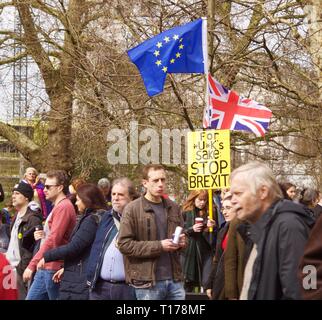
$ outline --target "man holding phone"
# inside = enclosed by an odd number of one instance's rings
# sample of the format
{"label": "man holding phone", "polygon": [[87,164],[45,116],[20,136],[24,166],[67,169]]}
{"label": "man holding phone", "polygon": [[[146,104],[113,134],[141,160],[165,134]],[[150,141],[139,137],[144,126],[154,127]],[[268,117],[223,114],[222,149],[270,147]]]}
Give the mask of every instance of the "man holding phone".
{"label": "man holding phone", "polygon": [[162,165],[150,164],[143,168],[142,183],[146,191],[145,195],[133,201],[125,207],[120,224],[120,229],[118,241],[119,250],[123,253],[125,266],[126,281],[135,288],[136,298],[139,300],[182,300],[186,297],[182,282],[183,278],[182,270],[180,260],[180,250],[186,246],[186,238],[185,234],[180,234],[177,245],[172,239],[177,226],[183,226],[183,218],[179,208],[173,201],[166,199],[162,196],[165,192],[166,184],[166,174]]}

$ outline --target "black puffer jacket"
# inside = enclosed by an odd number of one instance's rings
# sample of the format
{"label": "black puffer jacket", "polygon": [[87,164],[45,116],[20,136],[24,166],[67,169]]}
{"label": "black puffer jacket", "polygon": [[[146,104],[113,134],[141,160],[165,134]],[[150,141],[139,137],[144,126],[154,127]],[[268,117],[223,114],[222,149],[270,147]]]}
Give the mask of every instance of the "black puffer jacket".
{"label": "black puffer jacket", "polygon": [[87,209],[84,214],[78,222],[71,236],[71,239],[69,243],[60,247],[47,251],[44,255],[45,262],[60,260],[64,260],[64,272],[59,291],[59,300],[88,300],[89,290],[87,285],[86,272],[88,260],[92,244],[95,238],[96,233],[100,217],[106,211],[100,210],[97,212],[90,209]]}
{"label": "black puffer jacket", "polygon": [[250,237],[257,246],[257,257],[254,264],[252,278],[248,294],[248,300],[269,300],[292,299],[300,299],[300,283],[297,276],[298,265],[303,254],[310,230],[315,221],[310,213],[301,206],[288,200],[280,200],[269,208],[256,223],[250,226]]}

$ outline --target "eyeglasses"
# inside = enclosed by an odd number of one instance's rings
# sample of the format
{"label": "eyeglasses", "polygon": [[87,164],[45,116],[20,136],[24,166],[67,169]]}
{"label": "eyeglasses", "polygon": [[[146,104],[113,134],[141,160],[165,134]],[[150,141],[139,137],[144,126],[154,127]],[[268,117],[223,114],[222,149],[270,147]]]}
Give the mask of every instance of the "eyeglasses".
{"label": "eyeglasses", "polygon": [[60,186],[58,185],[45,185],[44,188],[49,190],[51,187],[56,186]]}
{"label": "eyeglasses", "polygon": [[232,207],[228,206],[226,207],[222,207],[221,211],[223,211],[227,210],[228,211],[232,209]]}

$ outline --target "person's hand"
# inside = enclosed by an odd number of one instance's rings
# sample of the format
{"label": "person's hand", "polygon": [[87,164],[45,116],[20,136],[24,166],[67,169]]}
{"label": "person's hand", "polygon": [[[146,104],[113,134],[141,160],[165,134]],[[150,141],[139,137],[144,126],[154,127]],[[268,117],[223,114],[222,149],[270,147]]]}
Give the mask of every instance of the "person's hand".
{"label": "person's hand", "polygon": [[186,234],[182,233],[179,237],[179,242],[178,244],[180,248],[185,248],[187,245],[187,239]]}
{"label": "person's hand", "polygon": [[194,232],[202,232],[204,227],[205,226],[201,223],[196,223],[198,224],[194,224],[193,227],[192,226]]}
{"label": "person's hand", "polygon": [[165,239],[161,241],[161,243],[163,251],[170,252],[172,252],[178,250],[179,246],[178,244],[174,244],[172,241],[172,239]]}
{"label": "person's hand", "polygon": [[213,227],[211,228],[215,227],[216,223],[215,220],[211,219],[210,218],[208,215],[207,219],[208,217],[207,224],[207,228]]}
{"label": "person's hand", "polygon": [[45,262],[44,258],[43,258],[38,262],[37,266],[37,270],[42,269],[44,268]]}
{"label": "person's hand", "polygon": [[45,238],[45,234],[44,230],[37,230],[39,231],[35,231],[34,234],[34,238],[37,242],[37,240]]}
{"label": "person's hand", "polygon": [[59,283],[61,280],[62,276],[64,272],[64,268],[59,269],[53,276],[52,279],[55,283]]}
{"label": "person's hand", "polygon": [[29,282],[27,281],[31,280],[33,272],[31,269],[27,268],[26,268],[23,274],[23,281],[25,282]]}
{"label": "person's hand", "polygon": [[208,289],[207,288],[206,293],[209,299],[212,299],[212,289]]}

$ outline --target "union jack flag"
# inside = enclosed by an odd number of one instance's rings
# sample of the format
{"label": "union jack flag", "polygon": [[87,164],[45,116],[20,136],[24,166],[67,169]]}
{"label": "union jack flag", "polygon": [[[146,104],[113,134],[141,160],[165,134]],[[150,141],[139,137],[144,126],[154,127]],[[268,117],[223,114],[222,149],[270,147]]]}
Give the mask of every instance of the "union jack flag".
{"label": "union jack flag", "polygon": [[209,74],[208,75],[208,105],[205,110],[203,122],[203,128],[239,130],[254,132],[258,136],[264,136],[268,128],[270,119],[272,115],[271,110],[264,106],[250,99],[241,97],[235,92],[226,88],[222,85]]}

